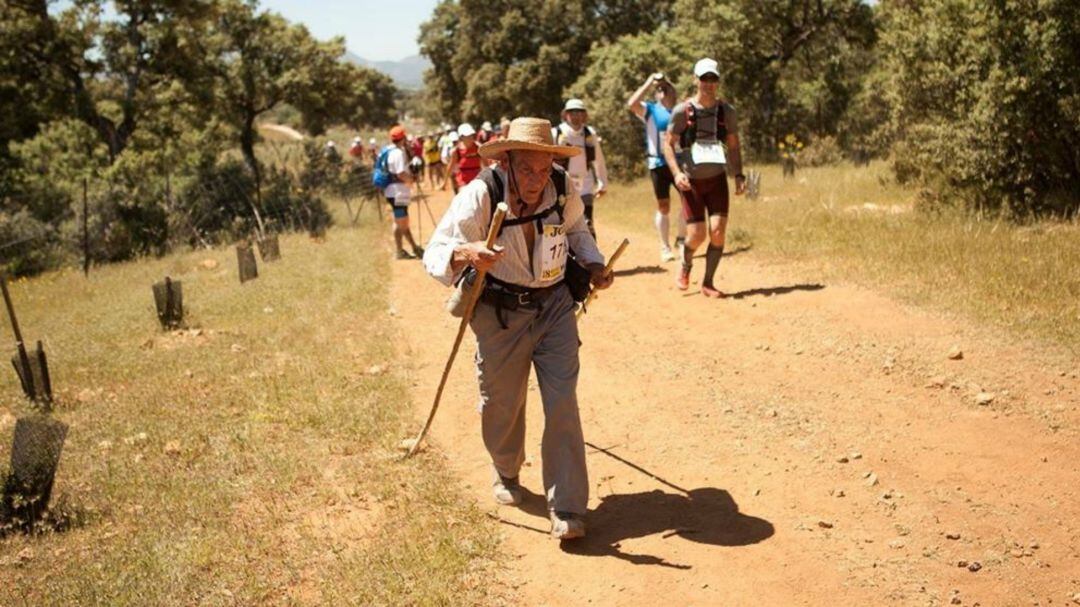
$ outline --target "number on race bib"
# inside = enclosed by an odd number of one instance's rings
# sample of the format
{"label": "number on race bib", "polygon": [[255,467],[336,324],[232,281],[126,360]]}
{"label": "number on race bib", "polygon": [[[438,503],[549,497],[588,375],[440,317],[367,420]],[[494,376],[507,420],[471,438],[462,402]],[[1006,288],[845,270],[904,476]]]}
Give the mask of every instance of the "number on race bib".
{"label": "number on race bib", "polygon": [[540,281],[551,282],[561,279],[564,274],[568,251],[564,225],[544,225],[539,248],[540,254]]}

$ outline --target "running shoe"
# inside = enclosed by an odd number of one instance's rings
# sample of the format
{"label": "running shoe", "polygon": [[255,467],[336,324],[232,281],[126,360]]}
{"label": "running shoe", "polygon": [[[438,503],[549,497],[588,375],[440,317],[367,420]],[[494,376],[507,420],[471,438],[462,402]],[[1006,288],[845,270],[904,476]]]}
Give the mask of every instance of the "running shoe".
{"label": "running shoe", "polygon": [[417,258],[422,258],[424,254],[424,250],[422,247],[416,246],[413,250],[413,255]]}
{"label": "running shoe", "polygon": [[661,246],[660,255],[662,262],[674,262],[677,258],[675,254],[668,245]]}
{"label": "running shoe", "polygon": [[680,290],[687,290],[689,285],[690,269],[684,265],[682,265],[675,281],[676,287]]}
{"label": "running shoe", "polygon": [[701,288],[702,294],[710,298],[715,298],[719,299],[725,297],[725,294],[711,285],[705,285],[703,284]]}
{"label": "running shoe", "polygon": [[400,260],[404,260],[413,259],[413,257],[409,253],[402,249],[399,249],[396,254],[396,259]]}

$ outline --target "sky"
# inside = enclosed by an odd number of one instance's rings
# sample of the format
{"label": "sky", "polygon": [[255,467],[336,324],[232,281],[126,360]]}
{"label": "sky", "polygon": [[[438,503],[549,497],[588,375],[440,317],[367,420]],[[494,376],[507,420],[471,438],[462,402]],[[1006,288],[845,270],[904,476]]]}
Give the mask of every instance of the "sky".
{"label": "sky", "polygon": [[305,24],[316,38],[325,39],[340,35],[345,37],[347,49],[368,60],[399,60],[420,52],[416,41],[421,23],[430,17],[439,0],[260,0],[260,7],[280,13],[288,20]]}

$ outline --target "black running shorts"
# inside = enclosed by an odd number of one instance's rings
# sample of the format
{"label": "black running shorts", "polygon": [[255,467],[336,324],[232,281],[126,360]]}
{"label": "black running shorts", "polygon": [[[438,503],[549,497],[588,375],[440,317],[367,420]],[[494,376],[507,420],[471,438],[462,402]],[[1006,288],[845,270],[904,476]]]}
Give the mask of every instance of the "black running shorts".
{"label": "black running shorts", "polygon": [[652,183],[655,197],[658,200],[670,199],[670,192],[671,188],[674,184],[674,178],[669,168],[665,165],[650,170],[650,176]]}

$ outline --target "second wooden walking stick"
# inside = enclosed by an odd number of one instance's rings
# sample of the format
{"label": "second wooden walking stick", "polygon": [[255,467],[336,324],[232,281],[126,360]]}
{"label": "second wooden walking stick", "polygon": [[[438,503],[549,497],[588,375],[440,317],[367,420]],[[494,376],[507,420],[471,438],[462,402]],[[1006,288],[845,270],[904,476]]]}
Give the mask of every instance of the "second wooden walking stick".
{"label": "second wooden walking stick", "polygon": [[[616,250],[611,256],[608,261],[605,268],[605,275],[613,271],[614,264],[623,253],[629,244],[629,240],[624,238]],[[580,318],[584,313],[588,305],[594,298],[596,292],[594,288],[589,293],[585,300],[579,308],[577,312],[577,317]]]}
{"label": "second wooden walking stick", "polygon": [[[423,429],[408,447],[405,458],[411,457],[418,450],[430,428],[437,410],[451,369],[466,329],[472,317],[476,305],[484,285],[486,271],[478,271],[476,278],[469,289],[465,294],[467,304],[450,354],[441,377],[432,406]],[[488,232],[486,243],[488,250],[493,247],[508,209],[506,203],[499,203]]]}

